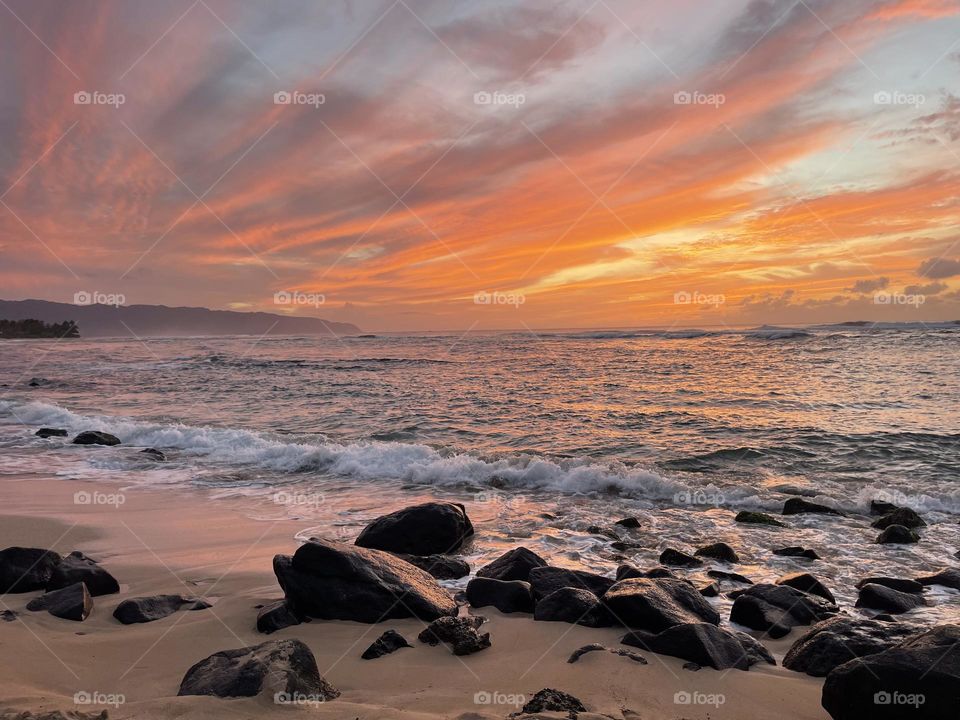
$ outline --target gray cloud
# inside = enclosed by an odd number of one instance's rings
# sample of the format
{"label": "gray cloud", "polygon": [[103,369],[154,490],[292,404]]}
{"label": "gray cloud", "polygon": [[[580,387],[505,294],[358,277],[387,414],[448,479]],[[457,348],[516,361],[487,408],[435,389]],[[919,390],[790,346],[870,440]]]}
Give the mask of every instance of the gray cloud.
{"label": "gray cloud", "polygon": [[939,257],[932,257],[922,262],[917,271],[917,276],[932,279],[944,279],[960,275],[960,259],[954,259]]}

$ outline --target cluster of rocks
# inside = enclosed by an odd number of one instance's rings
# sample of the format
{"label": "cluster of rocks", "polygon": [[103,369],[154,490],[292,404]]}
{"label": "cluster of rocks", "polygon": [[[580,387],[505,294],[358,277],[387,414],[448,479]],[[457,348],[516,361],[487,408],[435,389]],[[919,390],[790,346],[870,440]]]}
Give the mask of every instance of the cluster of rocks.
{"label": "cluster of rocks", "polygon": [[[103,431],[93,430],[79,432],[72,440],[72,444],[85,445],[92,445],[115,446],[121,444],[121,440],[114,435]],[[69,434],[67,430],[62,428],[42,427],[33,434],[41,438],[66,438]],[[166,460],[166,456],[161,450],[154,448],[145,448],[139,452],[151,460],[161,462]]]}

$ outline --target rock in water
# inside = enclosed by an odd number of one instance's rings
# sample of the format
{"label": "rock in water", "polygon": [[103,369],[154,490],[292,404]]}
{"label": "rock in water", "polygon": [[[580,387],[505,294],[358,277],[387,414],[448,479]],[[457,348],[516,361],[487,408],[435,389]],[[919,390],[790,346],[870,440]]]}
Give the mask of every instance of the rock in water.
{"label": "rock in water", "polygon": [[112,616],[124,625],[152,622],[168,616],[176,612],[185,604],[195,604],[199,602],[196,598],[185,598],[179,595],[172,594],[133,598],[125,600],[116,607]]}
{"label": "rock in water", "polygon": [[774,555],[782,556],[803,558],[813,560],[821,559],[814,549],[806,549],[800,546],[791,546],[772,551]]}
{"label": "rock in water", "polygon": [[960,705],[960,624],[939,626],[910,638],[887,650],[842,664],[828,674],[822,690],[822,704],[834,720],[953,720]]}
{"label": "rock in water", "polygon": [[27,610],[33,611],[46,610],[52,615],[65,619],[77,621],[83,621],[88,617],[93,608],[93,601],[84,583],[80,582],[68,587],[48,592],[41,596],[30,601],[27,605]]}
{"label": "rock in water", "polygon": [[941,569],[938,573],[931,575],[917,578],[916,581],[925,586],[934,585],[939,585],[953,589],[960,590],[960,570],[953,568]]}
{"label": "rock in water", "polygon": [[751,579],[741,574],[715,570],[711,570],[706,573],[710,577],[722,580],[750,585],[755,584]]}
{"label": "rock in water", "polygon": [[[504,613],[510,613],[517,612],[530,613],[534,611],[534,600],[530,583],[518,580],[510,581],[504,581],[491,578],[479,577],[472,580],[467,584],[466,593],[468,601],[472,607],[478,607],[492,606]],[[592,598],[596,603],[596,597]]]}
{"label": "rock in water", "polygon": [[699,559],[684,552],[672,548],[668,548],[663,551],[659,557],[659,561],[662,565],[693,568],[702,566],[703,562]]}
{"label": "rock in water", "polygon": [[534,568],[547,566],[547,562],[533,551],[521,546],[509,551],[478,570],[475,576],[507,581],[512,580],[528,581],[530,572]]}
{"label": "rock in water", "polygon": [[141,449],[140,453],[147,456],[151,459],[158,462],[162,462],[166,460],[165,454],[161,451],[155,448],[146,448],[142,450]]}
{"label": "rock in water", "polygon": [[93,597],[116,593],[120,591],[119,583],[111,574],[101,567],[93,560],[77,550],[64,557],[54,568],[46,589],[60,589],[79,582],[83,582]]}
{"label": "rock in water", "polygon": [[857,602],[855,606],[881,611],[893,614],[900,614],[915,608],[927,605],[922,596],[914,593],[905,593],[883,585],[869,583],[860,588]]}
{"label": "rock in water", "polygon": [[824,505],[808,501],[797,497],[786,500],[782,512],[783,515],[790,515],[811,513],[818,514],[843,515],[844,513],[834,508]]}
{"label": "rock in water", "polygon": [[396,553],[398,557],[423,570],[435,578],[444,580],[459,579],[470,574],[470,566],[465,560],[444,555],[434,555],[424,556]]}
{"label": "rock in water", "polygon": [[85,431],[78,434],[73,440],[73,444],[90,445],[100,445],[115,446],[121,443],[120,439],[115,436],[105,432],[97,431]]}
{"label": "rock in water", "polygon": [[603,604],[617,622],[629,628],[658,632],[679,624],[705,622],[716,625],[720,623],[720,617],[716,610],[703,598],[692,584],[680,579],[666,578],[649,579],[645,578],[634,578],[621,581],[609,589],[602,599]]}
{"label": "rock in water", "polygon": [[640,521],[635,517],[630,517],[624,518],[615,522],[615,524],[629,529],[633,529],[641,527]]}
{"label": "rock in water", "polygon": [[387,552],[362,548],[340,543],[314,538],[297,549],[293,556],[278,555],[274,559],[274,571],[291,607],[299,614],[317,618],[352,620],[369,623],[414,616],[426,621],[457,614],[457,605],[446,591],[427,573]]}
{"label": "rock in water", "polygon": [[673,571],[664,567],[657,567],[647,570],[641,570],[632,566],[627,564],[618,566],[615,577],[616,581],[634,578],[677,578]]}
{"label": "rock in water", "polygon": [[642,648],[660,654],[676,657],[719,670],[730,668],[747,670],[756,663],[776,664],[771,654],[760,643],[745,633],[734,633],[708,623],[693,623],[673,626],[657,634],[638,632],[629,633],[621,639],[621,643]]}
{"label": "rock in water", "polygon": [[749,511],[740,511],[735,518],[735,522],[750,524],[758,524],[779,527],[785,527],[784,523],[765,513]]}
{"label": "rock in water", "polygon": [[853,618],[846,616],[836,616],[813,626],[793,644],[783,659],[783,666],[797,672],[802,672],[815,677],[825,677],[831,670],[851,660],[881,652],[895,645],[918,632],[917,626],[898,623],[884,623],[873,620]]}
{"label": "rock in water", "polygon": [[320,676],[314,656],[307,646],[299,640],[270,641],[254,646],[218,652],[193,665],[187,672],[180,685],[178,696],[207,695],[225,698],[232,697],[252,697],[264,693],[273,694],[276,702],[301,700],[320,702],[337,698],[340,693]]}
{"label": "rock in water", "polygon": [[718,542],[700,548],[694,552],[695,556],[706,557],[729,563],[739,563],[740,560],[735,550],[729,545],[723,542]]}
{"label": "rock in water", "polygon": [[901,507],[879,518],[872,523],[872,527],[882,530],[893,525],[900,525],[912,529],[924,527],[928,524],[912,509],[905,507]]}
{"label": "rock in water", "polygon": [[260,633],[269,634],[285,628],[301,624],[301,619],[293,610],[287,601],[283,599],[267,604],[260,609],[257,619],[257,629]]}
{"label": "rock in water", "polygon": [[44,427],[36,431],[35,435],[41,438],[60,437],[66,437],[68,434],[66,429],[50,428]]}
{"label": "rock in water", "polygon": [[751,586],[738,594],[731,610],[730,620],[751,629],[765,631],[771,638],[776,639],[787,635],[793,627],[811,624],[832,616],[838,611],[836,606],[817,596],[808,594],[789,586],[768,584],[764,583]]}
{"label": "rock in water", "polygon": [[899,525],[890,525],[880,533],[875,542],[879,544],[910,544],[919,542],[920,538],[916,532],[906,527]]}
{"label": "rock in water", "polygon": [[832,604],[836,604],[835,598],[829,589],[815,577],[808,573],[792,573],[779,578],[774,582],[778,585],[784,585],[792,587],[807,593],[819,596],[827,600]]}
{"label": "rock in water", "polygon": [[870,515],[876,516],[880,516],[888,514],[898,509],[897,505],[887,502],[872,500],[870,507]]}
{"label": "rock in water", "polygon": [[855,587],[859,589],[868,584],[874,584],[886,586],[901,592],[914,593],[922,593],[924,588],[923,584],[915,580],[885,577],[870,577],[860,580]]}
{"label": "rock in water", "polygon": [[615,583],[612,579],[589,572],[549,566],[532,569],[529,574],[529,581],[533,589],[534,597],[538,600],[563,587],[573,587],[587,590],[600,597]]}
{"label": "rock in water", "polygon": [[462,504],[442,502],[431,502],[410,507],[379,517],[368,524],[355,541],[356,545],[364,548],[426,556],[456,552],[473,533],[473,527]]}
{"label": "rock in water", "polygon": [[375,659],[394,652],[402,648],[414,647],[408,643],[405,638],[396,631],[391,629],[385,632],[364,651],[361,657],[366,660]]}
{"label": "rock in water", "polygon": [[547,688],[539,691],[522,707],[521,714],[534,714],[546,712],[563,712],[568,713],[570,717],[576,717],[576,713],[587,711],[580,700],[573,696],[558,690]]}
{"label": "rock in water", "polygon": [[479,616],[467,616],[465,617],[442,617],[434,621],[417,636],[420,641],[433,646],[444,642],[450,647],[454,655],[465,655],[478,652],[491,646],[489,633],[480,634],[477,630],[485,619]]}
{"label": "rock in water", "polygon": [[614,623],[606,609],[600,602],[596,595],[587,590],[573,587],[563,587],[540,599],[537,603],[534,612],[534,621],[547,621],[564,622],[592,627],[608,627]]}
{"label": "rock in water", "polygon": [[45,589],[56,567],[61,561],[60,555],[52,551],[38,548],[26,548],[13,546],[0,551],[0,594],[29,592]]}

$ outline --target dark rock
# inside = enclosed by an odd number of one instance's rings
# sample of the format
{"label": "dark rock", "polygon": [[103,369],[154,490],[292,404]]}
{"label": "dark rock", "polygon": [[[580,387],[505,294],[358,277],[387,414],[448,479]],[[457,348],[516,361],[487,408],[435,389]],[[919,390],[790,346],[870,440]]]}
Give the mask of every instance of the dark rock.
{"label": "dark rock", "polygon": [[832,593],[824,584],[811,574],[807,573],[793,573],[782,576],[774,582],[778,585],[784,585],[792,587],[807,593],[819,596],[827,600],[832,604],[836,605],[836,600]]}
{"label": "dark rock", "polygon": [[782,512],[783,515],[790,515],[811,513],[816,514],[845,515],[844,513],[834,508],[824,505],[808,501],[798,497],[794,497],[787,500],[784,505]]}
{"label": "dark rock", "polygon": [[417,636],[420,641],[433,646],[444,642],[450,647],[454,655],[465,655],[478,652],[491,646],[489,633],[480,634],[477,630],[485,619],[479,616],[467,616],[465,617],[442,617],[434,621]]}
{"label": "dark rock", "polygon": [[603,595],[602,602],[616,621],[629,628],[658,632],[678,624],[706,622],[717,625],[720,620],[719,614],[699,593],[692,584],[684,580],[669,578],[648,579],[644,578],[634,578],[618,582]]}
{"label": "dark rock", "polygon": [[640,521],[635,517],[629,517],[616,521],[615,524],[627,528],[639,528],[641,525]]}
{"label": "dark rock", "polygon": [[779,527],[786,527],[786,525],[766,513],[750,511],[740,511],[735,518],[735,522],[750,524],[758,524]]}
{"label": "dark rock", "polygon": [[534,597],[538,600],[563,587],[574,587],[588,590],[599,597],[613,585],[614,580],[593,573],[550,566],[545,566],[532,569],[529,574],[529,581],[533,589]]}
{"label": "dark rock", "polygon": [[509,551],[478,570],[475,576],[490,578],[507,581],[512,580],[528,581],[530,571],[534,568],[547,566],[547,562],[533,551],[521,546]]}
{"label": "dark rock", "polygon": [[459,549],[474,531],[463,505],[445,502],[431,502],[402,509],[380,517],[368,524],[356,539],[355,544],[363,548],[425,556],[452,553]]}
{"label": "dark rock", "polygon": [[569,694],[556,690],[547,688],[539,691],[522,707],[521,714],[533,714],[545,712],[567,712],[574,718],[576,713],[587,711],[580,700]]}
{"label": "dark rock", "polygon": [[901,507],[879,518],[872,523],[872,527],[883,530],[893,525],[898,525],[913,529],[924,527],[928,524],[912,509],[905,507]]}
{"label": "dark rock", "polygon": [[769,637],[776,639],[787,635],[793,627],[811,624],[829,617],[837,612],[837,607],[816,595],[811,595],[786,585],[776,585],[763,583],[752,586],[742,591],[735,599],[730,616],[731,621],[752,629],[766,632]]}
{"label": "dark rock", "polygon": [[147,448],[140,451],[141,454],[146,455],[151,459],[158,462],[162,462],[166,460],[166,455],[161,451],[155,448]]}
{"label": "dark rock", "polygon": [[658,561],[663,565],[667,565],[681,567],[699,567],[703,565],[703,561],[689,554],[670,548],[668,548],[661,553]]}
{"label": "dark rock", "polygon": [[613,621],[604,607],[593,593],[585,589],[572,587],[562,587],[539,600],[534,611],[534,621],[545,621],[564,622],[592,627],[606,627],[612,625]]}
{"label": "dark rock", "polygon": [[60,555],[52,551],[38,548],[26,548],[13,546],[0,551],[0,594],[29,592],[45,589],[56,567],[61,561]]}
{"label": "dark rock", "polygon": [[890,525],[880,533],[875,542],[879,544],[910,544],[919,542],[920,538],[915,531],[900,525]]}
{"label": "dark rock", "polygon": [[836,616],[814,625],[793,644],[783,659],[783,666],[797,672],[802,672],[815,677],[824,677],[834,668],[856,658],[882,652],[918,632],[915,626],[897,623],[885,623],[846,616]]}
{"label": "dark rock", "polygon": [[218,652],[195,664],[188,670],[181,683],[177,696],[206,695],[221,697],[253,697],[263,692],[293,698],[304,698],[319,702],[337,698],[340,693],[320,676],[314,656],[307,646],[298,639],[270,641],[254,646]]}
{"label": "dark rock", "polygon": [[68,587],[51,591],[30,601],[25,608],[30,611],[46,610],[52,615],[65,619],[77,621],[83,621],[88,617],[93,608],[93,601],[84,583],[79,582]]}
{"label": "dark rock", "polygon": [[41,438],[60,437],[66,437],[68,434],[67,430],[58,428],[50,428],[44,427],[36,431],[35,435]]}
{"label": "dark rock", "polygon": [[870,510],[870,515],[875,516],[879,516],[886,515],[900,508],[896,505],[888,502],[877,501],[871,501]]}
{"label": "dark rock", "polygon": [[682,669],[694,672],[696,672],[702,669],[702,666],[694,662],[687,662],[683,664]]}
{"label": "dark rock", "polygon": [[115,446],[121,443],[120,439],[113,435],[105,432],[97,431],[84,431],[75,436],[72,442],[75,444],[88,445],[100,445]]}
{"label": "dark rock", "polygon": [[623,564],[618,567],[616,573],[616,581],[633,578],[660,578],[664,577],[673,578],[677,577],[672,571],[664,567],[658,567],[647,570],[641,570],[632,566],[627,564]]}
{"label": "dark rock", "polygon": [[258,631],[265,634],[270,634],[285,628],[301,624],[302,620],[298,614],[292,609],[285,599],[281,599],[263,606],[258,613],[256,625]]}
{"label": "dark rock", "polygon": [[187,598],[173,594],[132,598],[125,600],[116,607],[113,614],[114,618],[125,625],[152,622],[168,616],[178,611],[183,605],[197,603],[197,598]]}
{"label": "dark rock", "polygon": [[372,623],[390,619],[414,616],[426,621],[457,613],[457,605],[432,576],[387,552],[366,549],[340,543],[314,538],[297,549],[293,556],[278,555],[274,559],[274,571],[290,605],[298,614],[325,619],[341,619]]}
{"label": "dark rock", "polygon": [[707,575],[716,579],[730,581],[750,585],[754,584],[751,579],[741,574],[716,570],[709,570]]}
{"label": "dark rock", "polygon": [[782,556],[803,558],[813,560],[821,559],[814,549],[806,549],[800,546],[791,546],[772,551],[774,555]]}
{"label": "dark rock", "polygon": [[93,560],[78,551],[74,551],[62,559],[54,568],[47,586],[48,590],[63,588],[79,582],[83,582],[92,596],[100,596],[120,592],[119,582],[107,571],[101,567]]}
{"label": "dark rock", "polygon": [[396,631],[391,629],[386,631],[363,652],[361,658],[366,660],[375,659],[394,652],[402,648],[409,648],[414,647],[409,644],[405,638]]}
{"label": "dark rock", "polygon": [[596,525],[592,525],[587,528],[588,533],[605,537],[612,540],[619,540],[617,533],[612,530]]}
{"label": "dark rock", "polygon": [[885,577],[870,577],[860,580],[855,587],[859,589],[868,584],[875,584],[885,586],[901,592],[914,593],[922,593],[925,585],[915,580]]}
{"label": "dark rock", "polygon": [[9,622],[13,622],[19,615],[13,610],[6,609],[1,611],[0,612],[0,621]]}
{"label": "dark rock", "polygon": [[953,568],[945,568],[934,574],[916,578],[917,582],[925,586],[934,585],[939,585],[953,589],[960,590],[960,570]]}
{"label": "dark rock", "polygon": [[622,638],[621,643],[642,648],[660,654],[676,657],[720,670],[730,668],[748,670],[753,665],[760,662],[776,665],[773,657],[760,643],[745,633],[734,633],[708,623],[679,624],[657,634],[640,632],[629,633]]}
{"label": "dark rock", "polygon": [[822,691],[822,704],[834,720],[922,720],[953,720],[960,705],[960,625],[942,625],[912,637],[885,651],[847,662],[831,671],[827,676]]}
{"label": "dark rock", "polygon": [[444,555],[434,555],[424,556],[396,553],[396,556],[425,571],[435,578],[444,580],[459,579],[470,574],[470,566],[465,560]]}
{"label": "dark rock", "polygon": [[696,556],[705,557],[729,563],[739,563],[740,559],[734,549],[726,543],[718,542],[698,549],[694,553]]}
{"label": "dark rock", "polygon": [[534,601],[531,585],[527,582],[517,580],[511,581],[504,581],[491,578],[479,577],[473,579],[467,584],[466,593],[468,601],[472,607],[478,607],[492,606],[504,613],[511,613],[515,612],[532,613],[534,609]]}
{"label": "dark rock", "polygon": [[859,590],[858,599],[855,606],[897,614],[903,613],[915,608],[925,606],[926,603],[922,596],[916,594],[902,592],[889,587],[877,584],[865,584]]}
{"label": "dark rock", "polygon": [[642,543],[623,541],[618,540],[610,543],[611,548],[620,552],[624,552],[641,549],[647,547]]}
{"label": "dark rock", "polygon": [[613,648],[608,648],[600,644],[595,643],[583,646],[573,652],[567,661],[570,664],[576,663],[582,656],[592,652],[603,651],[627,658],[633,661],[644,665],[648,664],[647,660],[642,656],[635,652],[623,649]]}
{"label": "dark rock", "polygon": [[720,588],[717,582],[712,582],[707,585],[699,589],[700,594],[705,597],[718,597],[720,594]]}

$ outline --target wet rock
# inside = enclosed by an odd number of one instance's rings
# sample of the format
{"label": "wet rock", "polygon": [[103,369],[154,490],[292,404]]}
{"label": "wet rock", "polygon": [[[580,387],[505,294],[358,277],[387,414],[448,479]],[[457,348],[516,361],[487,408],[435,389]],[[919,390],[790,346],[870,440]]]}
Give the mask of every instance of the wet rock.
{"label": "wet rock", "polygon": [[694,662],[701,666],[710,667],[720,670],[730,668],[745,670],[760,662],[775,665],[773,657],[760,643],[745,633],[734,633],[708,623],[678,624],[659,633],[632,632],[622,637],[622,643],[651,651],[663,655],[667,655]]}
{"label": "wet rock", "polygon": [[822,690],[822,704],[834,720],[910,720],[953,720],[960,705],[960,625],[942,625],[910,638],[887,650],[842,664],[828,674]]}
{"label": "wet rock", "polygon": [[641,549],[647,547],[642,543],[623,541],[618,540],[610,543],[611,548],[620,552],[624,552]]}
{"label": "wet rock", "polygon": [[879,544],[910,544],[919,542],[920,538],[915,531],[900,525],[890,525],[880,533],[875,542]]}
{"label": "wet rock", "polygon": [[46,549],[17,547],[13,546],[0,551],[0,594],[29,592],[45,589],[56,566],[62,561],[59,554]]}
{"label": "wet rock", "polygon": [[694,554],[699,557],[706,557],[728,563],[739,563],[740,560],[735,550],[727,543],[717,542],[697,549]]}
{"label": "wet rock", "polygon": [[60,437],[65,437],[69,434],[66,429],[44,427],[36,431],[35,435],[41,438]]}
{"label": "wet rock", "polygon": [[562,712],[569,713],[573,717],[580,712],[586,712],[586,709],[580,700],[573,696],[558,690],[547,688],[539,691],[522,707],[521,714],[533,714],[545,712]]}
{"label": "wet rock", "polygon": [[534,611],[534,600],[531,585],[527,582],[518,580],[506,581],[483,577],[476,577],[467,584],[466,593],[468,601],[472,607],[481,607],[492,606],[504,613],[512,613],[517,612],[530,613]]}
{"label": "wet rock", "polygon": [[414,647],[409,644],[405,638],[396,631],[391,629],[386,631],[363,652],[361,658],[366,660],[379,658],[383,656],[394,652],[402,648],[409,648]]}
{"label": "wet rock", "polygon": [[916,578],[917,582],[925,586],[934,585],[939,585],[953,589],[960,590],[960,569],[952,568],[945,568],[934,574]]}
{"label": "wet rock", "polygon": [[18,615],[15,611],[7,609],[0,611],[0,621],[9,622],[15,621]]}
{"label": "wet rock", "polygon": [[396,556],[425,571],[435,578],[444,580],[457,579],[467,576],[470,572],[470,566],[465,560],[444,555],[436,555],[422,556],[396,553]]}
{"label": "wet rock", "polygon": [[256,626],[258,631],[265,634],[270,634],[285,628],[301,624],[302,619],[291,607],[284,598],[263,606],[258,613]]}
{"label": "wet rock", "polygon": [[924,527],[928,524],[911,508],[901,507],[879,518],[872,523],[872,527],[882,530],[894,525],[898,525],[913,529]]}
{"label": "wet rock", "polygon": [[597,643],[586,645],[574,651],[568,659],[566,663],[571,664],[578,662],[581,657],[589,653],[600,651],[607,652],[624,657],[644,665],[648,664],[647,660],[642,656],[635,652],[623,649],[609,648]]}
{"label": "wet rock", "polygon": [[100,445],[115,446],[121,443],[120,439],[113,435],[105,432],[97,431],[84,431],[75,436],[72,442],[75,444],[88,445]]}
{"label": "wet rock", "polygon": [[754,584],[751,579],[741,574],[716,570],[709,570],[707,575],[716,579],[730,581],[750,585]]}
{"label": "wet rock", "polygon": [[146,455],[151,459],[158,462],[164,462],[166,459],[166,455],[161,451],[155,448],[147,448],[140,451],[140,454]]}
{"label": "wet rock", "polygon": [[125,600],[116,607],[113,614],[114,618],[124,625],[152,622],[168,616],[178,611],[185,605],[193,605],[192,609],[207,609],[209,605],[195,598],[188,598],[171,594],[132,598]]}
{"label": "wet rock", "polygon": [[587,532],[594,535],[599,535],[612,540],[619,540],[619,537],[616,532],[610,529],[604,528],[598,525],[591,525],[587,527]]}
{"label": "wet rock", "polygon": [[900,508],[892,503],[873,500],[875,501],[871,501],[870,510],[870,515],[877,516],[886,515]]}
{"label": "wet rock", "polygon": [[599,597],[613,585],[614,580],[593,573],[550,566],[545,566],[532,569],[529,574],[529,581],[533,589],[534,597],[538,600],[563,587],[574,587],[588,590]]}
{"label": "wet rock", "polygon": [[860,588],[856,607],[883,611],[887,613],[898,614],[906,612],[917,607],[921,607],[926,605],[925,601],[922,596],[916,594],[902,592],[886,586],[875,584],[867,584]]}
{"label": "wet rock", "polygon": [[30,601],[25,608],[30,611],[47,610],[50,614],[63,619],[82,621],[86,619],[93,610],[93,601],[84,583],[79,582],[68,587],[51,591]]}
{"label": "wet rock", "polygon": [[807,573],[792,573],[780,577],[774,583],[778,585],[784,585],[792,587],[807,593],[819,596],[827,600],[832,604],[836,604],[836,600],[832,593],[824,584],[811,574]]}
{"label": "wet rock", "polygon": [[63,588],[78,582],[83,582],[92,596],[100,596],[120,592],[120,587],[118,581],[95,561],[86,556],[82,552],[74,551],[63,558],[53,569],[50,580],[47,585],[48,590]]}
{"label": "wet rock", "polygon": [[787,635],[793,627],[812,624],[832,616],[837,612],[837,607],[819,596],[808,594],[789,586],[768,584],[756,584],[742,591],[735,599],[730,616],[731,621],[752,629],[766,632],[769,637],[776,639]]}
{"label": "wet rock", "polygon": [[663,567],[658,567],[646,570],[641,570],[632,566],[627,564],[623,564],[618,567],[616,573],[616,581],[633,578],[664,578],[662,577],[674,578],[678,577],[670,569]]}
{"label": "wet rock", "polygon": [[354,542],[358,547],[423,556],[453,553],[474,533],[473,527],[462,504],[443,502],[431,502],[405,508],[377,518],[367,525]]}
{"label": "wet rock", "polygon": [[814,625],[793,644],[783,659],[783,666],[797,672],[802,672],[815,677],[825,677],[831,670],[851,660],[881,652],[895,645],[918,632],[916,625],[882,622],[845,616],[837,616]]}
{"label": "wet rock", "polygon": [[735,522],[750,524],[758,524],[777,527],[785,527],[784,523],[765,513],[749,511],[740,511],[735,518]]}
{"label": "wet rock", "polygon": [[720,594],[720,588],[719,584],[715,582],[712,582],[707,585],[703,587],[701,587],[699,591],[702,596],[707,597],[718,597]]}
{"label": "wet rock", "polygon": [[629,517],[616,521],[615,524],[627,528],[632,529],[641,527],[640,521],[635,517]]}
{"label": "wet rock", "polygon": [[814,560],[821,559],[814,549],[806,549],[800,546],[789,546],[772,551],[774,555],[790,557],[805,558],[805,559]]}
{"label": "wet rock", "polygon": [[784,505],[782,512],[783,515],[805,514],[810,513],[817,514],[844,515],[844,513],[834,508],[821,504],[811,502],[798,497],[794,497],[787,500]]}
{"label": "wet rock", "polygon": [[336,698],[341,693],[320,676],[314,656],[307,646],[299,640],[287,639],[276,641],[270,641],[254,646],[218,652],[193,665],[187,672],[180,685],[178,696],[207,695],[225,698],[232,697],[251,697],[266,693],[293,698],[307,698],[319,702]]}
{"label": "wet rock", "polygon": [[922,593],[925,585],[915,580],[885,577],[870,577],[860,580],[855,587],[859,589],[868,584],[875,584],[885,586],[901,592],[914,593]]}
{"label": "wet rock", "polygon": [[663,565],[692,568],[693,567],[699,567],[703,565],[703,561],[693,556],[678,550],[672,548],[668,548],[661,553],[658,561]]}
{"label": "wet rock", "polygon": [[680,624],[706,622],[719,625],[720,618],[718,613],[700,594],[692,584],[684,580],[669,578],[648,579],[644,578],[622,580],[609,589],[602,599],[603,604],[617,622],[631,628],[655,632]]}
{"label": "wet rock", "polygon": [[362,548],[340,543],[314,538],[297,549],[293,556],[278,555],[274,559],[274,571],[291,607],[299,614],[317,618],[352,620],[371,623],[390,619],[414,616],[427,621],[457,613],[457,605],[431,575],[387,552]]}
{"label": "wet rock", "polygon": [[421,642],[434,646],[443,643],[448,645],[454,655],[466,655],[478,652],[491,646],[489,633],[479,634],[478,629],[485,619],[479,616],[468,616],[464,617],[442,617],[434,621],[417,636]]}
{"label": "wet rock", "polygon": [[562,587],[539,600],[534,611],[534,621],[544,621],[563,622],[591,627],[604,627],[612,625],[613,621],[595,594],[585,589],[572,587]]}
{"label": "wet rock", "polygon": [[547,566],[547,562],[537,554],[525,547],[522,546],[509,551],[477,571],[476,577],[484,577],[507,581],[512,580],[528,581],[530,572],[534,568]]}

